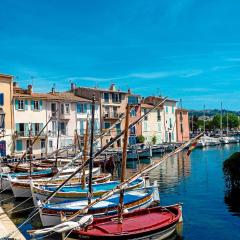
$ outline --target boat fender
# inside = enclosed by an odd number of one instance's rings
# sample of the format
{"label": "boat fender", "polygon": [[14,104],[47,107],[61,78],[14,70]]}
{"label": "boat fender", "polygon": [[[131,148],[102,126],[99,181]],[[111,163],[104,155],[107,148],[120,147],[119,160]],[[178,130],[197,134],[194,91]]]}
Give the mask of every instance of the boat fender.
{"label": "boat fender", "polygon": [[153,196],[154,201],[156,201],[160,203],[160,197],[158,187],[158,183],[156,179],[154,182],[153,189],[154,187]]}
{"label": "boat fender", "polygon": [[84,228],[91,224],[93,221],[93,215],[86,215],[84,216],[78,221],[79,227]]}

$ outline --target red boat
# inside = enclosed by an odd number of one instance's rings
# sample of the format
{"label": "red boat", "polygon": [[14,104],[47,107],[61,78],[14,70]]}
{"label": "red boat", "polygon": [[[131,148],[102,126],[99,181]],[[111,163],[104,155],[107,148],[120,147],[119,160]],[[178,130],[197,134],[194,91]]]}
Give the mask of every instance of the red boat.
{"label": "red boat", "polygon": [[181,205],[173,205],[175,206],[163,207],[156,207],[139,210],[135,211],[131,213],[124,213],[122,223],[118,223],[118,216],[105,217],[98,219],[94,219],[93,223],[88,226],[87,229],[81,229],[73,231],[74,236],[80,239],[142,239],[152,237],[159,239],[164,239],[170,236],[175,232],[177,223],[182,221],[182,212]]}

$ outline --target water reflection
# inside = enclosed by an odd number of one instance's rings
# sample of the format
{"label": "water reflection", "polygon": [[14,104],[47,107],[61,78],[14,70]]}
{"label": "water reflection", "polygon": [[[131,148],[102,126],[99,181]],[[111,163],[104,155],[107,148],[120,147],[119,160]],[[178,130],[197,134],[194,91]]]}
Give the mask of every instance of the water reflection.
{"label": "water reflection", "polygon": [[229,211],[233,213],[233,215],[238,216],[240,217],[240,200],[239,202],[240,196],[240,189],[236,188],[234,190],[234,188],[232,189],[228,189],[225,193],[224,201],[225,203],[228,207]]}
{"label": "water reflection", "polygon": [[[182,179],[187,177],[190,175],[191,171],[191,163],[190,158],[191,157],[187,156],[186,152],[182,152],[165,161],[158,167],[149,172],[150,182],[152,184],[156,181],[158,182],[160,191],[162,193],[168,192],[174,190],[174,188]],[[142,159],[139,161],[128,161],[127,164],[127,177],[128,177],[147,166],[151,163],[160,161],[161,160],[161,156],[156,156],[151,159]]]}

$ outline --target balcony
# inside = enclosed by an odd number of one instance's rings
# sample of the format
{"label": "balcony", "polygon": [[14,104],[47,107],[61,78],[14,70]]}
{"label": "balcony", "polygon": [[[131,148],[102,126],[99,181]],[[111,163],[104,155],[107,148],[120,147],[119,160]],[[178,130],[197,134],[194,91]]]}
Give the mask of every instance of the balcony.
{"label": "balcony", "polygon": [[[27,131],[17,131],[15,132],[17,137],[20,138],[29,138],[29,132]],[[37,136],[40,132],[41,131],[34,131],[36,132],[32,132],[31,135],[32,138]],[[46,132],[45,131],[41,132],[41,133],[40,137],[44,137],[46,136]]]}
{"label": "balcony", "polygon": [[114,112],[105,112],[104,115],[104,119],[118,119],[120,117],[120,113]]}
{"label": "balcony", "polygon": [[60,119],[65,120],[70,120],[70,114],[60,114]]}

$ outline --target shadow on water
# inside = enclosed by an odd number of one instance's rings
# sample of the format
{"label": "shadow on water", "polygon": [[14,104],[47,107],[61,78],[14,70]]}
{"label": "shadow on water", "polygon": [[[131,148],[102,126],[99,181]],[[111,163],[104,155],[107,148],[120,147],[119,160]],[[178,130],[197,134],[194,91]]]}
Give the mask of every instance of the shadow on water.
{"label": "shadow on water", "polygon": [[225,192],[225,194],[224,201],[226,205],[227,205],[230,212],[233,213],[234,216],[239,216],[240,218],[240,200],[239,202],[240,196],[240,189],[236,188],[232,189],[233,188],[229,189]]}

